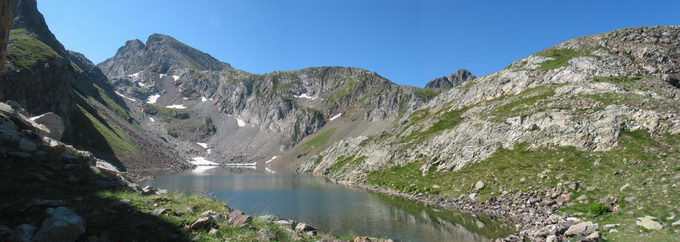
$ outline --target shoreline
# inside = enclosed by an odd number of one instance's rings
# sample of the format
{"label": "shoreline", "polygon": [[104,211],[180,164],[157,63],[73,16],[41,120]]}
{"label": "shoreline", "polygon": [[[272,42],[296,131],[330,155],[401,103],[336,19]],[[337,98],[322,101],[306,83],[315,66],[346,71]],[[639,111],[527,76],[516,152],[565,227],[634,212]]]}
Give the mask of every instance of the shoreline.
{"label": "shoreline", "polygon": [[[321,176],[332,182],[349,186],[355,188],[410,200],[416,202],[420,202],[428,206],[450,210],[454,210],[476,215],[481,214],[514,226],[516,232],[505,237],[495,239],[495,241],[560,241],[570,238],[581,238],[586,241],[596,241],[599,237],[599,233],[588,229],[579,233],[569,233],[570,229],[587,222],[575,217],[569,217],[563,212],[559,211],[560,206],[562,192],[557,190],[549,191],[519,192],[512,194],[506,194],[493,197],[486,201],[478,202],[467,199],[456,198],[452,199],[434,198],[403,193],[394,190],[371,185],[337,181],[327,177]],[[598,225],[595,224],[595,231]]]}

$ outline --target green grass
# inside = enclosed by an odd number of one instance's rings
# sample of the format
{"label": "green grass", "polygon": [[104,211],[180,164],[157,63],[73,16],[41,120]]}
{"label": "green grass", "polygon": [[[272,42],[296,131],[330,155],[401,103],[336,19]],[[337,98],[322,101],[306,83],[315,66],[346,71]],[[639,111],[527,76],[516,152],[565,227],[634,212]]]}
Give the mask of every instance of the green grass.
{"label": "green grass", "polygon": [[[620,210],[594,217],[594,222],[607,223],[622,223],[621,234],[613,235],[617,238],[629,237],[639,239],[648,238],[667,238],[678,235],[668,230],[657,232],[641,233],[635,225],[635,218],[646,215],[654,216],[666,224],[674,222],[665,218],[673,214],[680,215],[680,193],[672,192],[672,185],[678,182],[672,178],[680,174],[675,168],[679,166],[680,134],[655,137],[644,131],[626,131],[621,134],[618,147],[610,151],[590,152],[577,150],[573,147],[544,148],[535,150],[528,150],[527,144],[518,144],[512,149],[499,149],[489,158],[481,162],[467,165],[456,171],[437,171],[436,167],[431,167],[425,175],[420,172],[427,158],[401,166],[396,166],[383,171],[372,172],[368,174],[367,183],[395,189],[403,192],[439,195],[452,198],[472,192],[472,188],[477,181],[484,181],[487,187],[478,192],[483,200],[498,195],[502,192],[533,191],[561,186],[569,192],[574,192],[574,198],[584,195],[588,196],[587,201],[566,206],[563,210],[572,214],[580,212],[592,219],[593,215],[589,205],[609,195],[616,196],[619,200]],[[579,190],[569,190],[566,185],[576,181],[583,182]],[[626,184],[632,184],[635,188],[622,191],[618,189]],[[625,202],[624,197],[636,197],[633,203]],[[537,175],[547,170],[547,177],[540,179]],[[586,186],[596,186],[594,191],[586,191]],[[431,188],[436,184],[442,188],[438,189]],[[600,166],[593,165],[599,160]],[[624,171],[615,175],[614,171]],[[528,182],[521,182],[524,177]]]}
{"label": "green grass", "polygon": [[329,166],[328,172],[331,174],[336,174],[341,171],[343,170],[347,170],[349,164],[350,165],[355,166],[362,163],[367,157],[365,156],[358,157],[358,158],[352,155],[353,156],[342,156],[338,157],[338,159],[330,168]]}
{"label": "green grass", "polygon": [[144,112],[148,114],[153,115],[157,117],[166,122],[171,122],[177,119],[187,119],[191,117],[190,112],[185,109],[176,109],[164,107],[156,105],[149,104],[145,104],[144,108]]}
{"label": "green grass", "polygon": [[[518,116],[521,114],[528,114],[527,111],[529,111],[532,106],[542,101],[555,95],[555,90],[558,85],[546,85],[528,89],[516,95],[502,97],[498,100],[510,99],[514,100],[495,108],[484,115],[495,121],[503,121],[511,117]],[[542,110],[542,109],[532,111],[535,112]]]}
{"label": "green grass", "polygon": [[416,89],[414,93],[416,96],[417,97],[424,100],[430,100],[437,96],[440,93],[438,92],[433,90],[427,89]]}
{"label": "green grass", "polygon": [[[78,106],[80,111],[89,121],[99,134],[101,134],[104,139],[115,155],[120,156],[130,153],[138,155],[139,151],[132,143],[130,138],[126,132],[116,125],[103,119],[99,119],[82,107]],[[100,145],[99,143],[94,145]]]}
{"label": "green grass", "polygon": [[350,78],[351,79],[346,80],[344,84],[326,98],[327,101],[331,103],[336,103],[351,95],[358,95],[358,91],[370,77],[368,74],[363,74],[358,76]]}
{"label": "green grass", "polygon": [[103,104],[110,109],[115,113],[124,119],[129,122],[132,122],[133,119],[130,114],[128,110],[124,108],[110,97],[102,88],[96,85],[92,85],[97,89],[99,96],[103,102],[101,103]]}
{"label": "green grass", "polygon": [[301,145],[303,152],[309,152],[315,149],[321,149],[325,147],[327,143],[331,136],[335,133],[336,129],[334,128],[330,128],[320,133],[311,139],[305,142]]}
{"label": "green grass", "polygon": [[554,58],[554,59],[546,61],[540,64],[537,70],[547,70],[554,69],[565,66],[569,65],[569,61],[573,58],[581,56],[588,56],[591,54],[585,50],[576,50],[565,48],[557,49],[559,48],[551,48],[538,53],[538,55]]}
{"label": "green grass", "polygon": [[30,69],[33,65],[47,61],[48,59],[61,58],[56,51],[46,44],[31,36],[27,30],[23,29],[15,29],[10,31],[8,51],[8,59],[16,66],[22,69]]}
{"label": "green grass", "polygon": [[[111,200],[130,200],[130,206],[143,213],[149,214],[159,208],[168,208],[172,211],[159,216],[164,221],[179,228],[190,238],[200,237],[199,241],[231,240],[240,241],[256,241],[258,237],[258,231],[263,230],[267,230],[270,234],[274,235],[276,241],[293,241],[293,233],[280,226],[255,218],[242,227],[231,226],[226,219],[217,219],[218,234],[208,234],[206,230],[192,231],[183,227],[184,225],[192,223],[201,217],[202,213],[209,210],[222,214],[228,214],[231,210],[224,202],[218,201],[210,198],[204,195],[193,195],[173,193],[158,195],[143,195],[138,193],[123,191],[106,191],[98,194],[103,198]],[[316,236],[302,235],[302,241],[313,241],[329,236],[324,234],[320,234]]]}
{"label": "green grass", "polygon": [[[421,143],[435,135],[444,131],[455,127],[464,120],[461,116],[469,108],[464,108],[443,112],[438,113],[439,120],[433,124],[425,130],[421,130],[415,131],[406,136],[401,138],[398,142],[399,143],[405,144],[405,148],[411,147]],[[413,113],[409,116],[409,119],[412,119],[414,123],[423,120],[429,116],[429,111],[425,110],[420,110]]]}

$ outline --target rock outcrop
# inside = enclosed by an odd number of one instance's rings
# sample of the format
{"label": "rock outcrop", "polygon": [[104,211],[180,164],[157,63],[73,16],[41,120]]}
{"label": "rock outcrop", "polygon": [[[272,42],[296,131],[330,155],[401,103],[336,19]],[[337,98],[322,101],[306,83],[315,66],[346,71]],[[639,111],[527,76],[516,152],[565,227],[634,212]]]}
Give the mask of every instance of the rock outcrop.
{"label": "rock outcrop", "polygon": [[464,69],[461,69],[456,72],[446,76],[435,79],[431,81],[426,84],[425,88],[429,89],[438,90],[440,91],[450,89],[454,87],[458,86],[468,81],[474,80],[477,77],[469,71]]}

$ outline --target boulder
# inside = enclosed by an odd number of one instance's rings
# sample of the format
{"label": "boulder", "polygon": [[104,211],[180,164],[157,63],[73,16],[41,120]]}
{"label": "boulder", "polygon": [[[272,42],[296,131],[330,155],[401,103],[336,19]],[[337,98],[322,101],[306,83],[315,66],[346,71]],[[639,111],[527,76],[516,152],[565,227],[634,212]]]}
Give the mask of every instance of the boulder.
{"label": "boulder", "polygon": [[599,232],[595,231],[597,232],[594,232],[590,234],[583,239],[585,241],[597,241],[600,237],[600,236]]}
{"label": "boulder", "polygon": [[569,228],[565,233],[566,236],[581,236],[588,235],[594,232],[598,229],[598,224],[595,224],[591,222],[582,222],[577,224],[576,224],[569,227]]}
{"label": "boulder", "polygon": [[239,210],[235,210],[228,214],[228,220],[229,224],[230,224],[237,227],[241,227],[245,225],[248,222],[252,220],[252,217]]}
{"label": "boulder", "polygon": [[550,235],[548,236],[547,236],[545,241],[548,242],[558,242],[557,236],[555,235]]}
{"label": "boulder", "polygon": [[48,217],[43,222],[40,228],[33,237],[33,241],[76,241],[85,231],[85,223],[84,219],[68,208],[62,207],[56,208],[48,208],[47,211]]}
{"label": "boulder", "polygon": [[195,231],[198,230],[204,230],[213,227],[215,224],[213,217],[207,216],[206,217],[202,217],[198,219],[193,223],[190,225],[190,229]]}
{"label": "boulder", "polygon": [[151,212],[151,214],[157,216],[163,214],[167,212],[171,212],[171,210],[167,208],[158,208],[160,209],[156,209]]}
{"label": "boulder", "polygon": [[260,229],[258,232],[258,241],[272,241],[276,239],[276,236],[272,234],[272,233],[265,229]]}
{"label": "boulder", "polygon": [[274,222],[274,223],[279,225],[282,226],[293,229],[297,226],[297,222],[292,220],[288,220],[283,219],[279,220]]}
{"label": "boulder", "polygon": [[484,188],[485,186],[484,182],[483,181],[480,181],[476,182],[476,183],[474,187],[475,190],[480,190]]}
{"label": "boulder", "polygon": [[29,118],[33,121],[47,128],[50,132],[45,136],[55,139],[60,140],[62,137],[65,129],[65,125],[63,120],[59,115],[49,112],[35,117]]}
{"label": "boulder", "polygon": [[313,231],[317,230],[313,227],[304,223],[300,223],[295,227],[295,231],[297,232],[301,232]]}
{"label": "boulder", "polygon": [[650,230],[659,230],[663,229],[663,225],[660,223],[658,221],[655,217],[650,216],[647,216],[643,217],[637,218],[636,225],[643,227]]}

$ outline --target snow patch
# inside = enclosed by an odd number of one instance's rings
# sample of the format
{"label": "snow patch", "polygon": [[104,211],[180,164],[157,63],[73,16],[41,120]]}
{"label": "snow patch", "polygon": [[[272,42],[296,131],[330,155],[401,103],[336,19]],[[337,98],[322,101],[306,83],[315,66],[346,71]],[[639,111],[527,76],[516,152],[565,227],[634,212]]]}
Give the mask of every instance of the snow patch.
{"label": "snow patch", "polygon": [[338,118],[343,114],[341,113],[338,114],[330,118],[330,121],[332,121]]}
{"label": "snow patch", "polygon": [[197,144],[205,149],[209,148],[208,147],[208,144],[206,143],[198,143],[197,141],[196,145]]}
{"label": "snow patch", "polygon": [[273,157],[265,162],[265,164],[269,164],[270,163],[274,160],[280,156],[273,156]]}
{"label": "snow patch", "polygon": [[265,167],[265,171],[272,174],[276,174],[276,172],[267,167]]}
{"label": "snow patch", "polygon": [[308,95],[305,93],[295,96],[294,94],[294,97],[299,98],[304,98],[314,100],[318,98],[316,97],[312,97]]}
{"label": "snow patch", "polygon": [[138,72],[130,75],[128,75],[129,77],[138,78],[141,72]]}
{"label": "snow patch", "polygon": [[207,149],[207,154],[211,154],[212,150],[213,149]]}
{"label": "snow patch", "polygon": [[199,166],[219,166],[219,164],[211,161],[206,160],[204,157],[193,157],[191,161],[188,161],[192,164]]}
{"label": "snow patch", "polygon": [[182,97],[183,100],[187,100],[190,99],[186,97]]}
{"label": "snow patch", "polygon": [[246,126],[246,122],[238,118],[236,118],[238,126],[241,127],[242,127]]}
{"label": "snow patch", "polygon": [[151,117],[149,117],[149,119],[151,122],[155,122],[155,119]]}
{"label": "snow patch", "polygon": [[240,167],[247,166],[245,167],[253,166],[253,167],[257,165],[257,163],[255,162],[251,163],[228,163],[224,165],[229,166],[233,166]]}
{"label": "snow patch", "polygon": [[218,166],[197,166],[196,168],[191,171],[191,173],[197,174],[201,174],[207,172],[207,171],[215,168]]}
{"label": "snow patch", "polygon": [[138,85],[143,88],[145,87],[152,86],[149,84],[145,84],[141,81],[136,83],[138,84]]}
{"label": "snow patch", "polygon": [[204,102],[206,102],[208,99],[204,97],[201,97],[201,101]]}
{"label": "snow patch", "polygon": [[173,77],[174,81],[175,81],[179,80],[180,76],[176,75],[171,76]]}
{"label": "snow patch", "polygon": [[174,105],[166,106],[167,108],[176,109],[186,109],[186,107],[181,104],[176,104]]}
{"label": "snow patch", "polygon": [[154,104],[158,101],[157,100],[160,96],[160,94],[154,94],[156,95],[152,95],[147,98],[146,102],[149,104]]}
{"label": "snow patch", "polygon": [[116,91],[114,91],[116,95],[117,94],[119,96],[134,102],[136,102],[136,100],[132,98],[126,96]]}
{"label": "snow patch", "polygon": [[166,76],[168,75],[164,74],[159,74],[159,78],[161,78],[161,79],[165,77]]}

